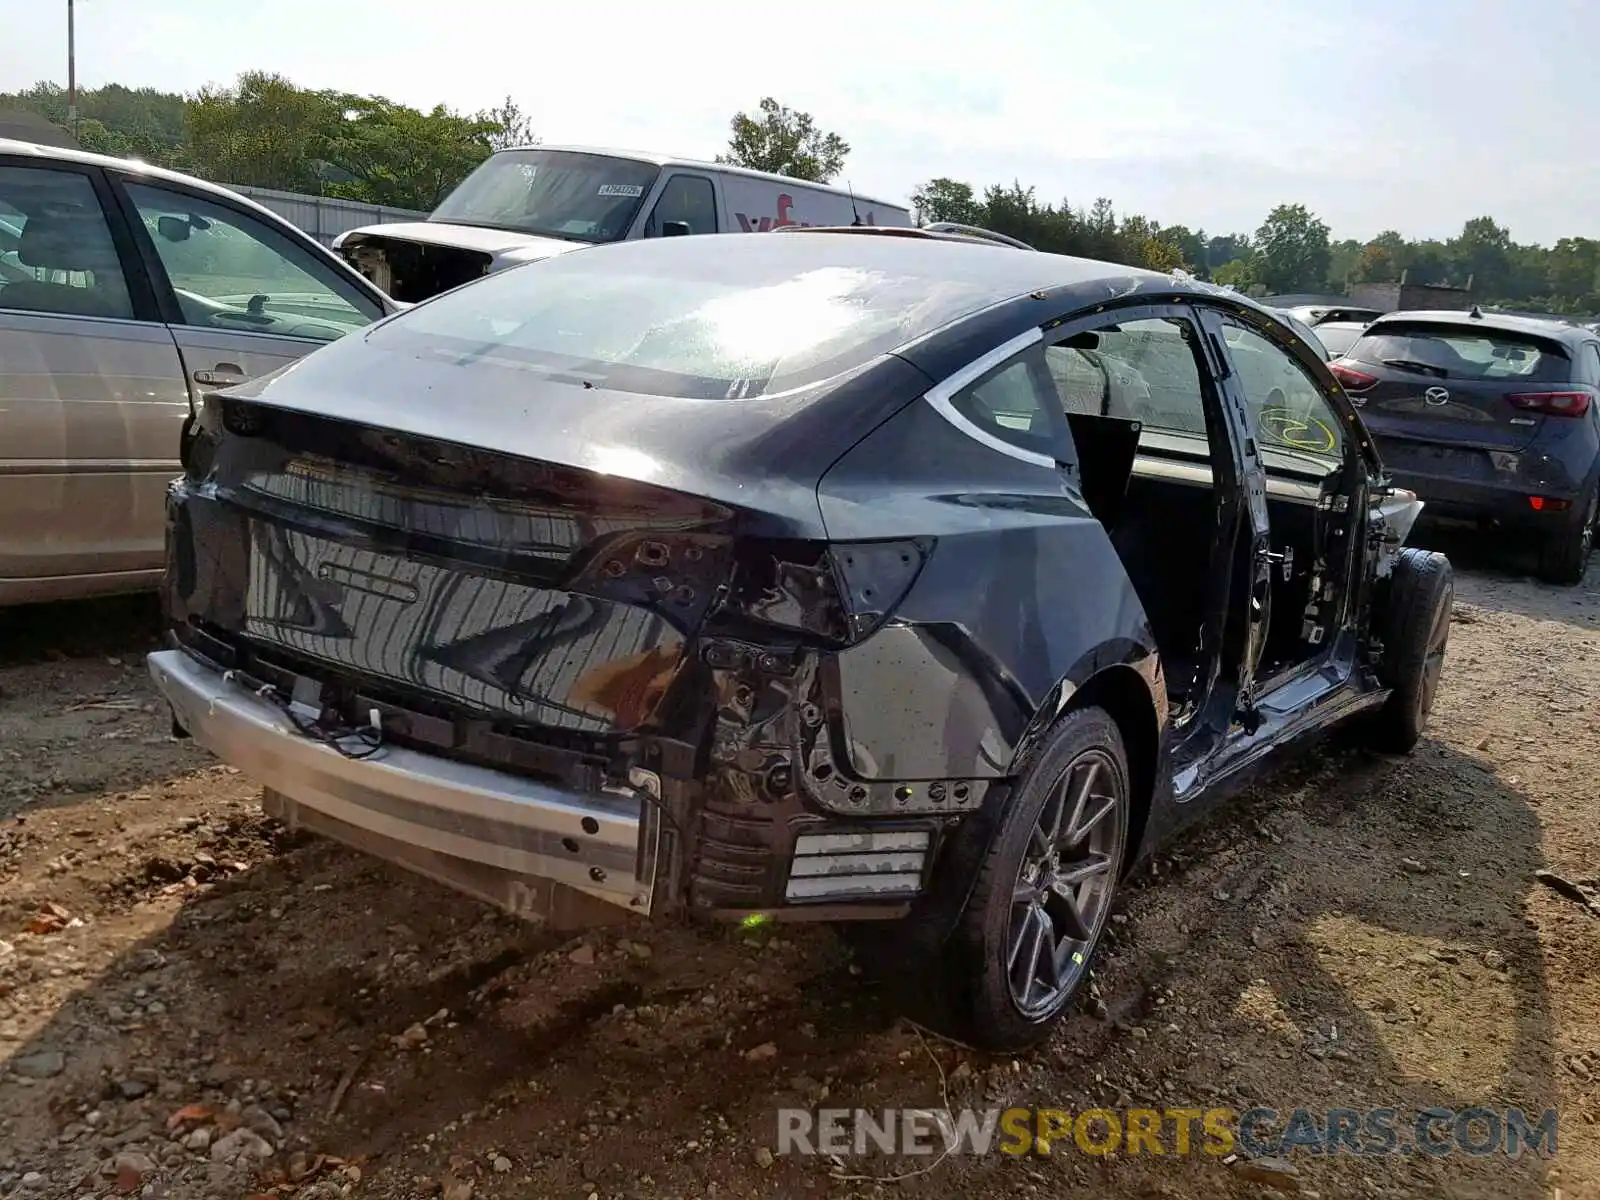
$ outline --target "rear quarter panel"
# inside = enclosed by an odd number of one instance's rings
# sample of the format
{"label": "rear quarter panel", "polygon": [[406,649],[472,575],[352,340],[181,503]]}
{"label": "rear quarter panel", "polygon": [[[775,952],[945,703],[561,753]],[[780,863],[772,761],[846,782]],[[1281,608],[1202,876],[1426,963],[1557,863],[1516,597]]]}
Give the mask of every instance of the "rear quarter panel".
{"label": "rear quarter panel", "polygon": [[972,441],[919,399],[871,434],[824,476],[818,495],[829,538],[842,541],[930,536],[937,539],[932,555],[889,626],[838,656],[834,680],[841,737],[856,772],[866,779],[1000,778],[1010,774],[1031,733],[1052,720],[1074,691],[1100,670],[1125,665],[1141,673],[1161,724],[1165,719],[1158,660],[1146,615],[1102,525],[1090,515],[1058,471],[1022,463]]}

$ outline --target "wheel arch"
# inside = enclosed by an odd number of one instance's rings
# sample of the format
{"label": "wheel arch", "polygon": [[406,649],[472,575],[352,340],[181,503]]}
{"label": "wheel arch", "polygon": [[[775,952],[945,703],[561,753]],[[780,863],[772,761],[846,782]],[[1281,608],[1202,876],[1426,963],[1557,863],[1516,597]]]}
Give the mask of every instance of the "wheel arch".
{"label": "wheel arch", "polygon": [[1077,709],[1097,707],[1107,712],[1117,726],[1122,737],[1130,774],[1131,807],[1128,837],[1120,870],[1123,874],[1137,858],[1148,824],[1153,802],[1160,745],[1162,715],[1146,677],[1131,664],[1120,663],[1103,668],[1092,675],[1071,694],[1062,710],[1063,714]]}

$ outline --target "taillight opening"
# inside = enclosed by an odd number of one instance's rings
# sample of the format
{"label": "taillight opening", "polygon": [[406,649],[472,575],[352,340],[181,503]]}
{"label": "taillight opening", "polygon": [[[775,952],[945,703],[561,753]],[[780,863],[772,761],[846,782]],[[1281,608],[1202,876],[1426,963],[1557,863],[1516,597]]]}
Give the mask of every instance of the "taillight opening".
{"label": "taillight opening", "polygon": [[1374,386],[1379,381],[1376,376],[1338,362],[1329,363],[1329,370],[1347,392],[1362,392]]}
{"label": "taillight opening", "polygon": [[827,648],[847,646],[868,638],[892,618],[928,561],[934,545],[931,538],[862,543],[797,542],[745,539],[735,551],[738,566],[732,582],[710,614],[706,632],[715,637],[742,637],[770,645],[773,632]]}
{"label": "taillight opening", "polygon": [[1587,414],[1591,406],[1593,398],[1589,392],[1574,390],[1510,394],[1506,399],[1517,409],[1553,416],[1578,417]]}

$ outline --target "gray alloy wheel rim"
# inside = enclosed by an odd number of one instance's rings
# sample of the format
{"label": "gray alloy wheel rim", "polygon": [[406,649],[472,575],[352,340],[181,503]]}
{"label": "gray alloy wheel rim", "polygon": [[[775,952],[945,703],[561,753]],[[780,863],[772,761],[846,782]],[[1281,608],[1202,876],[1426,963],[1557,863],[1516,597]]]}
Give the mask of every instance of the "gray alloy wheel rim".
{"label": "gray alloy wheel rim", "polygon": [[1600,487],[1597,488],[1591,500],[1580,534],[1579,555],[1580,568],[1585,567],[1592,552],[1597,522],[1600,523]]}
{"label": "gray alloy wheel rim", "polygon": [[1055,1012],[1087,971],[1088,956],[1107,918],[1124,841],[1127,816],[1125,784],[1111,756],[1097,747],[1080,753],[1059,775],[1034,825],[1013,888],[1003,960],[1011,999],[1024,1018],[1040,1018]]}
{"label": "gray alloy wheel rim", "polygon": [[1418,716],[1425,720],[1431,711],[1441,675],[1446,651],[1453,604],[1452,596],[1448,592],[1438,606],[1428,637],[1418,692]]}

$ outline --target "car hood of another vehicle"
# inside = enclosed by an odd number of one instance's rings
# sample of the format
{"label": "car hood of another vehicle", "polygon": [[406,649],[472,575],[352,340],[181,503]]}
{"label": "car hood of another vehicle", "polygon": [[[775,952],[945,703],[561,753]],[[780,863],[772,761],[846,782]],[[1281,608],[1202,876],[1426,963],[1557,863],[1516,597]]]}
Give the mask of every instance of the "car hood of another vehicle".
{"label": "car hood of another vehicle", "polygon": [[586,243],[497,228],[456,224],[437,221],[424,221],[367,226],[342,235],[334,242],[337,248],[344,249],[370,238],[379,238],[478,251],[498,258],[509,256],[521,261],[532,261],[580,248]]}

